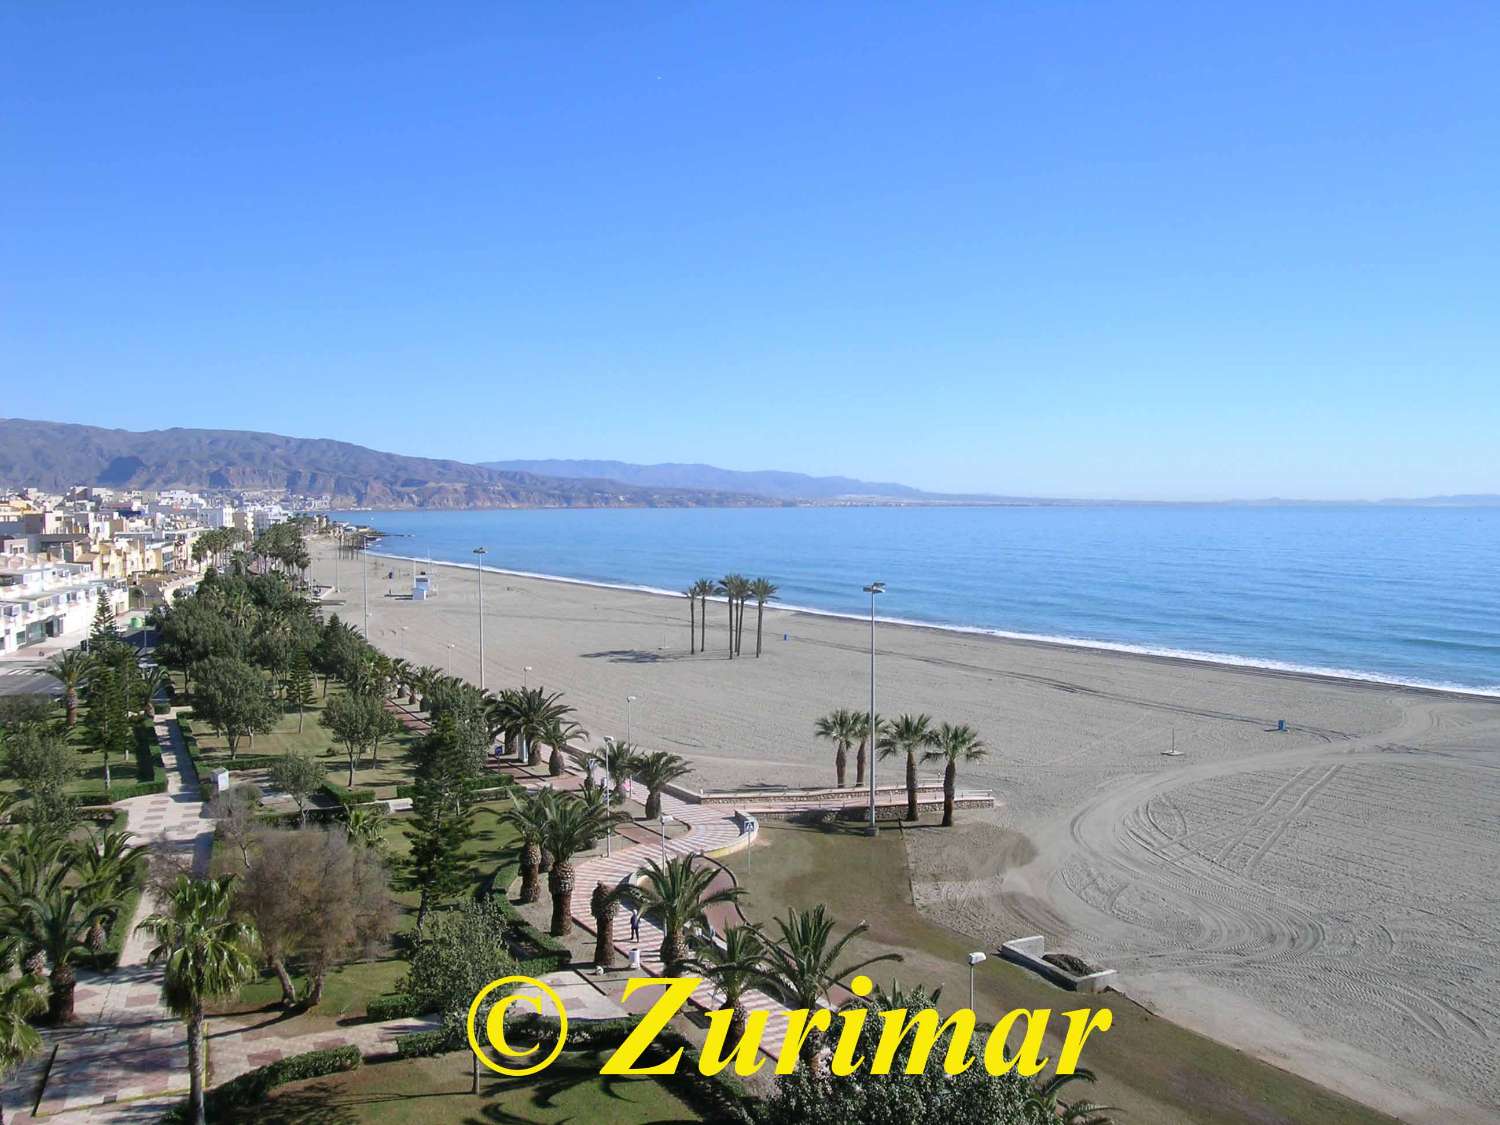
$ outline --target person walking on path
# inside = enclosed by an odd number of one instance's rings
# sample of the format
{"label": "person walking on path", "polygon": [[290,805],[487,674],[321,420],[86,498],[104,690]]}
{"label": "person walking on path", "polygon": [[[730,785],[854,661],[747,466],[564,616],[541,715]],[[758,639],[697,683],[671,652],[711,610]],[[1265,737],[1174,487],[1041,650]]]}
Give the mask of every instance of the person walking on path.
{"label": "person walking on path", "polygon": [[630,937],[632,941],[638,941],[640,937],[640,907],[632,905],[630,912]]}

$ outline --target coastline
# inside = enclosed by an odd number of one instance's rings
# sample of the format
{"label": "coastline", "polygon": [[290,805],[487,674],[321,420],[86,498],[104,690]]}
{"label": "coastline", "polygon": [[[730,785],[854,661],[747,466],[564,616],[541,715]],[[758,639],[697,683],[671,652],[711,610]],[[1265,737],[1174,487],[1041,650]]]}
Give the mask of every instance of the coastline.
{"label": "coastline", "polygon": [[[1500,865],[1500,841],[1487,831],[1500,802],[1500,702],[1489,696],[989,634],[931,624],[889,624],[878,633],[878,710],[972,724],[991,747],[989,757],[960,769],[959,785],[994,790],[1001,807],[963,816],[955,829],[906,832],[913,900],[925,916],[988,947],[1030,933],[1119,972],[1124,992],[1160,1014],[1408,1121],[1479,1121],[1500,1085],[1492,1048],[1500,1033],[1500,967],[1472,938],[1500,928],[1500,906],[1476,890],[1477,873]],[[869,690],[869,618],[768,605],[763,659],[753,658],[755,613],[748,613],[742,659],[728,660],[723,602],[707,616],[707,652],[689,653],[689,611],[678,592],[484,567],[486,687],[526,683],[564,692],[595,739],[612,734],[687,757],[696,787],[797,787],[831,782],[831,750],[813,737],[813,720],[835,706],[860,707]],[[343,589],[325,604],[358,627],[362,614],[361,566],[369,581],[369,638],[389,653],[478,680],[477,567],[431,559],[435,595],[412,602],[407,577],[387,583],[385,573],[429,566],[426,556],[374,553],[340,562]],[[333,578],[332,545],[314,544],[314,580]],[[893,782],[900,768],[878,762],[878,778]]]}
{"label": "coastline", "polygon": [[[1141,658],[1198,666],[1236,668],[1255,672],[1384,689],[1401,689],[1463,698],[1500,699],[1500,685],[1484,687],[1381,675],[1360,670],[1303,665],[1271,659],[1056,635],[1033,634],[983,626],[930,621],[875,614],[877,625],[935,631],[948,634],[988,637],[1011,642]],[[488,574],[683,600],[682,592],[656,586],[528,571],[376,550],[368,550],[369,557],[468,571],[482,569]],[[779,601],[774,604],[776,611],[846,621],[869,623],[869,616]],[[723,604],[724,598],[710,597],[711,604]]]}

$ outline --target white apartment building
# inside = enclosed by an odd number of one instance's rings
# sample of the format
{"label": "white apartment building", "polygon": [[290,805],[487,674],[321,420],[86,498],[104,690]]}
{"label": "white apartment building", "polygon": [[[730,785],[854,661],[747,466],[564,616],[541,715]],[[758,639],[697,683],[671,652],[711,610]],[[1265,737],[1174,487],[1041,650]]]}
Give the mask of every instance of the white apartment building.
{"label": "white apartment building", "polygon": [[13,551],[0,556],[0,653],[12,653],[67,634],[83,635],[92,623],[99,597],[107,598],[116,615],[127,610],[129,597],[126,586],[98,579],[90,565],[56,562],[41,556]]}

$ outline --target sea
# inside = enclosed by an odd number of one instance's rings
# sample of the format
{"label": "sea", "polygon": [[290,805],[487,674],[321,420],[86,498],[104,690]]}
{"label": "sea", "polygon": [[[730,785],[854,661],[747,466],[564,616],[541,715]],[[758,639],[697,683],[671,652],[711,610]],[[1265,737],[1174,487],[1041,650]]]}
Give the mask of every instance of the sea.
{"label": "sea", "polygon": [[485,546],[487,568],[677,593],[695,580],[735,572],[775,582],[780,605],[834,614],[867,615],[870,608],[864,585],[885,582],[875,610],[881,619],[1114,649],[1500,695],[1500,507],[1083,505],[1018,507],[837,507],[346,512],[337,516],[386,533],[376,551],[396,556],[473,565],[473,548]]}

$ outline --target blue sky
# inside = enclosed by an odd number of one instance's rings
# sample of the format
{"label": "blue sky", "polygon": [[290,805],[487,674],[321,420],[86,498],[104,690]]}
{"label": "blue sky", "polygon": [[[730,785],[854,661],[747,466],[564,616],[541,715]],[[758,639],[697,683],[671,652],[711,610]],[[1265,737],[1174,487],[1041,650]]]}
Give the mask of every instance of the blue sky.
{"label": "blue sky", "polygon": [[1138,4],[320,4],[7,4],[0,24],[0,414],[136,428],[176,425],[261,429],[465,460],[545,456],[681,460],[893,479],[939,489],[1119,497],[1381,496],[1500,490],[1500,7],[1492,3]]}

